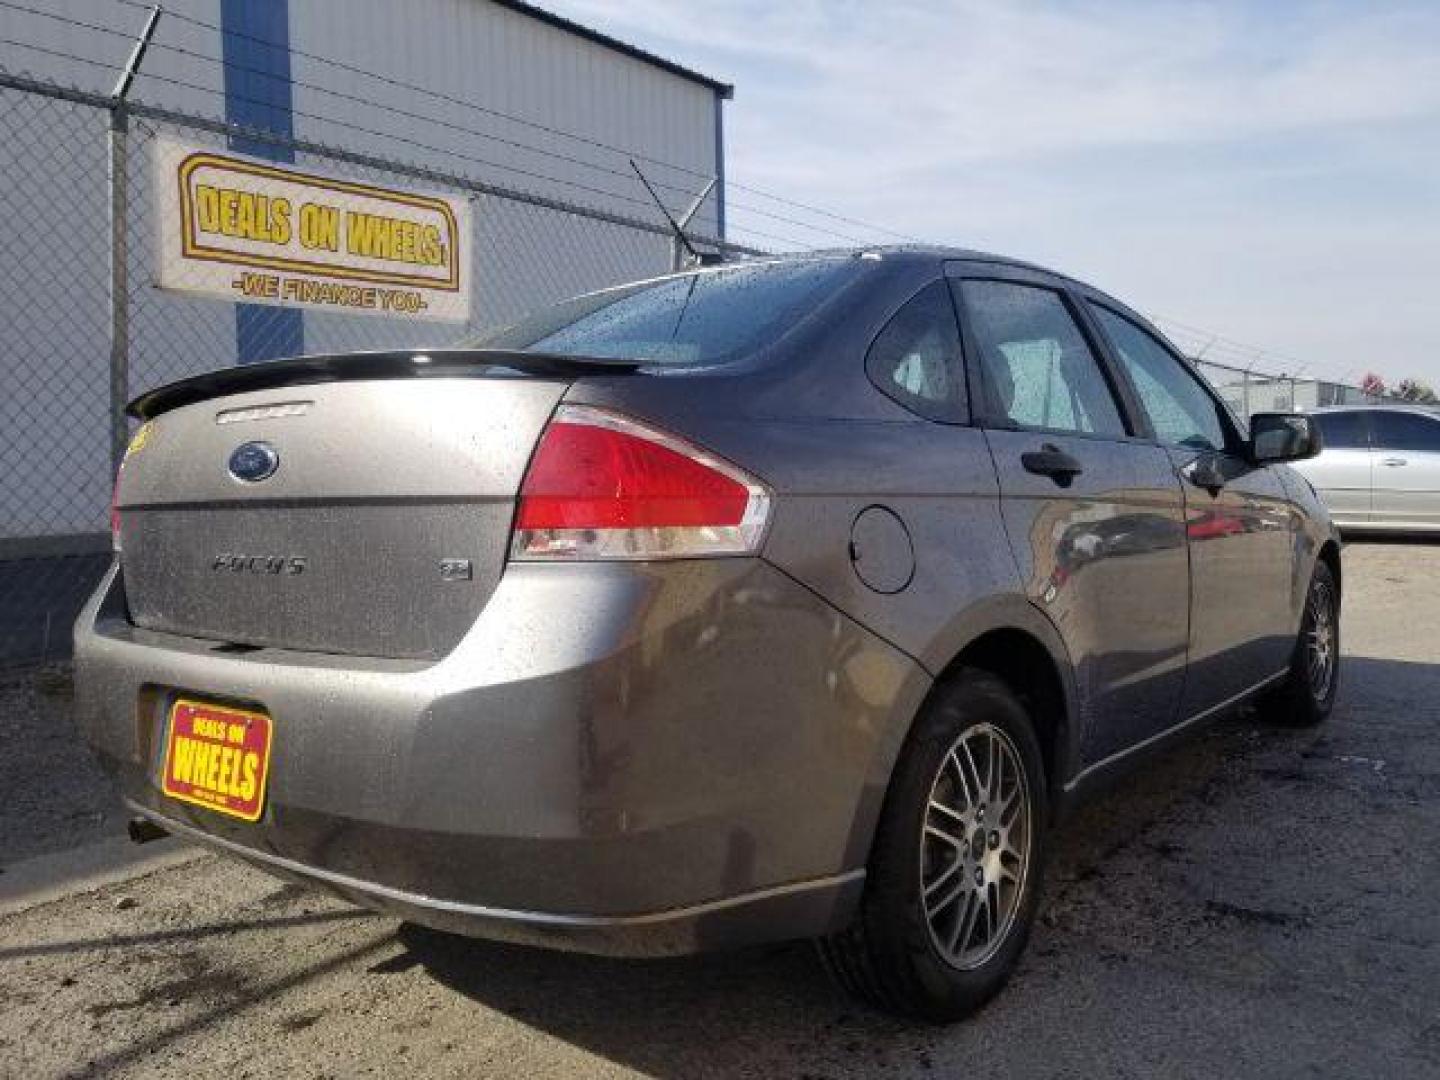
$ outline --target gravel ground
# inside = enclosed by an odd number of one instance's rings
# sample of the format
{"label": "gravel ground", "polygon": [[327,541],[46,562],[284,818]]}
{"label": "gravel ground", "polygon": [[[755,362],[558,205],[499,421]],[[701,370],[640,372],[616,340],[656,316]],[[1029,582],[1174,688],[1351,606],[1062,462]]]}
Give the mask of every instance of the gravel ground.
{"label": "gravel ground", "polygon": [[56,666],[0,674],[0,790],[5,795],[0,810],[0,876],[11,865],[36,855],[63,850],[92,842],[123,827],[123,807],[90,754],[79,746],[70,715],[72,688],[67,667]]}
{"label": "gravel ground", "polygon": [[[81,883],[59,898],[0,917],[0,1075],[301,1077],[380,1075],[754,1077],[951,1076],[973,1071],[1011,1077],[1161,1077],[1440,1076],[1440,545],[1354,545],[1346,550],[1345,664],[1340,704],[1329,725],[1314,733],[1277,730],[1247,716],[1224,722],[1168,754],[1079,814],[1060,834],[1041,925],[1010,989],[974,1020],[948,1029],[907,1025],[864,1011],[830,988],[805,945],[694,959],[631,964],[454,939],[367,914],[208,855],[88,892]],[[62,679],[50,674],[41,686],[0,686],[5,740],[0,836],[8,865],[19,851],[41,852],[115,825],[112,804],[79,766],[57,785],[50,767],[71,746]]]}

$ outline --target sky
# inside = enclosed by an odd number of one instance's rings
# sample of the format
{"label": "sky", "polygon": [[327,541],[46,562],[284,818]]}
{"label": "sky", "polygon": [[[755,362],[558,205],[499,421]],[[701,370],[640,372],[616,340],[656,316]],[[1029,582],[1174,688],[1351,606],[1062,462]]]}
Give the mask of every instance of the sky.
{"label": "sky", "polygon": [[[760,216],[754,209],[791,216],[792,210],[734,186],[747,185],[911,236],[1031,259],[1089,281],[1155,318],[1182,346],[1217,360],[1254,360],[1234,342],[1265,349],[1262,367],[1356,381],[1365,372],[1440,382],[1440,2],[1029,2],[998,0],[718,0],[541,0],[545,7],[737,86],[724,114],[730,218],[737,240],[747,227],[826,247],[840,240]],[[833,220],[795,214],[871,242],[881,236]]]}

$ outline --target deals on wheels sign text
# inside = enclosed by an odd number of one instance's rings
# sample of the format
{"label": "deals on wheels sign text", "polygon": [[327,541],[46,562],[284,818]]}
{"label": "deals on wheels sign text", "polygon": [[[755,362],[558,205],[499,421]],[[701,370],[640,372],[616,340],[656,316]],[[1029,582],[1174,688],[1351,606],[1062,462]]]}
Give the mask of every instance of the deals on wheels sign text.
{"label": "deals on wheels sign text", "polygon": [[156,139],[154,167],[161,233],[159,287],[240,302],[314,308],[406,318],[464,322],[469,318],[469,203],[465,199],[380,188],[243,156]]}

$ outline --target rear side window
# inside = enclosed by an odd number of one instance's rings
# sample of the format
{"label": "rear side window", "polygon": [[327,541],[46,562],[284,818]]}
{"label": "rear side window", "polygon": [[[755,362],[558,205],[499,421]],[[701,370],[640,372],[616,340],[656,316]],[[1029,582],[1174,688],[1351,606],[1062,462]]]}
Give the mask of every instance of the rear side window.
{"label": "rear side window", "polygon": [[579,297],[548,308],[515,325],[463,343],[468,346],[641,360],[654,365],[688,366],[721,363],[749,354],[774,341],[792,324],[809,313],[856,272],[850,260],[814,259],[729,266],[647,282]]}
{"label": "rear side window", "polygon": [[1374,446],[1379,449],[1440,452],[1440,418],[1433,419],[1413,413],[1377,410],[1370,415],[1374,431]]}
{"label": "rear side window", "polygon": [[1000,281],[964,280],[959,286],[967,319],[974,332],[980,366],[994,407],[1015,424],[1022,427],[1123,437],[1127,434],[1116,401],[1094,355],[1061,296],[1051,289]]}
{"label": "rear side window", "polygon": [[1219,404],[1169,350],[1151,335],[1127,319],[1107,309],[1092,304],[1091,308],[1114,346],[1150,420],[1159,442],[1195,449],[1223,450],[1227,447],[1226,427],[1221,417]]}
{"label": "rear side window", "polygon": [[928,418],[945,421],[964,421],[967,415],[959,333],[953,305],[945,281],[936,281],[908,301],[890,320],[873,342],[866,356],[866,372],[877,388],[906,408]]}
{"label": "rear side window", "polygon": [[1364,414],[1360,412],[1316,413],[1312,418],[1320,429],[1323,443],[1326,448],[1363,448],[1369,445]]}

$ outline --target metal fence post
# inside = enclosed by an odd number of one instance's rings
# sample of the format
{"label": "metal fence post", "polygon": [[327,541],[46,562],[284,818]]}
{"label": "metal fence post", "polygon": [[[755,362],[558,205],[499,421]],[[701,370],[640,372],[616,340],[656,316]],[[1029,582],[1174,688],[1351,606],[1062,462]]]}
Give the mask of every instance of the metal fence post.
{"label": "metal fence post", "polygon": [[110,411],[112,471],[118,470],[128,444],[128,432],[124,411],[128,399],[129,363],[127,216],[128,198],[127,154],[128,114],[123,100],[117,100],[110,110],[109,141],[109,185],[111,230],[109,254],[110,258]]}
{"label": "metal fence post", "polygon": [[129,389],[128,188],[128,145],[129,113],[126,99],[163,9],[157,4],[152,10],[117,82],[111,97],[108,137],[108,182],[110,201],[110,278],[109,301],[111,322],[110,377],[111,451],[112,470],[118,470],[128,443],[128,430],[124,412]]}
{"label": "metal fence post", "polygon": [[[683,230],[687,228],[707,198],[716,187],[718,178],[711,178],[705,187],[696,197],[688,208],[677,222],[679,228]],[[672,241],[672,271],[677,272],[684,268],[684,252],[678,238]]]}

